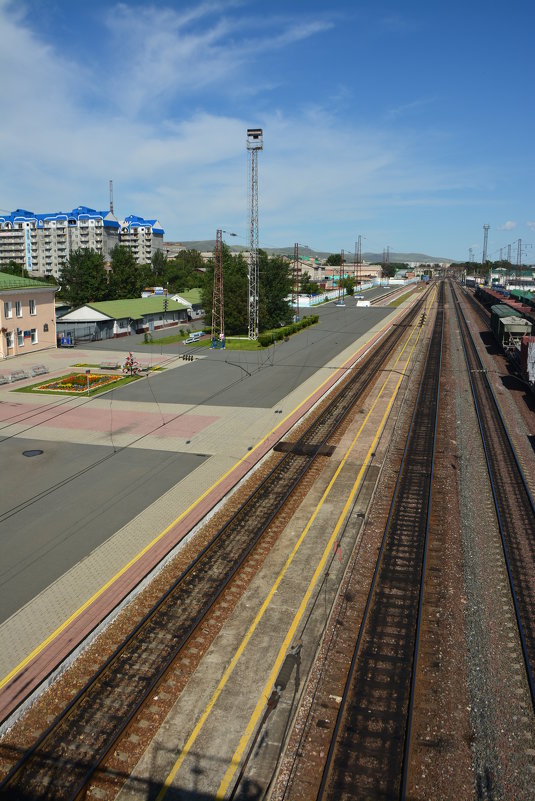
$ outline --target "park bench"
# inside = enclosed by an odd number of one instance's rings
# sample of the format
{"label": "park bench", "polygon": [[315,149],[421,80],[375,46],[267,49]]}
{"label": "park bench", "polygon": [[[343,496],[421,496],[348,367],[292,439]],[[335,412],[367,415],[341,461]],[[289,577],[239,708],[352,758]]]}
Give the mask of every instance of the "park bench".
{"label": "park bench", "polygon": [[44,365],[40,364],[39,365],[35,365],[31,368],[31,372],[32,376],[36,376],[48,374],[49,372],[48,368]]}
{"label": "park bench", "polygon": [[118,362],[116,361],[104,361],[99,364],[100,369],[118,369],[120,366]]}
{"label": "park bench", "polygon": [[10,380],[12,383],[16,381],[28,378],[28,374],[23,370],[14,370],[16,371],[12,371],[9,375]]}
{"label": "park bench", "polygon": [[9,383],[9,377],[3,374],[0,374],[0,384],[4,384]]}

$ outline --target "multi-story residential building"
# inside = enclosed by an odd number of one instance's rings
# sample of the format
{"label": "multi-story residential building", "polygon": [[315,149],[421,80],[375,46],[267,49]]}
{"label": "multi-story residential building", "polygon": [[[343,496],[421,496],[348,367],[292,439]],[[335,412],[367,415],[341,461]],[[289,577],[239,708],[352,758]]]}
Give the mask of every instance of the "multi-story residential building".
{"label": "multi-story residential building", "polygon": [[56,328],[54,304],[54,297],[58,287],[47,283],[2,273],[0,271],[0,359],[56,346]]}
{"label": "multi-story residential building", "polygon": [[164,250],[163,239],[164,231],[158,220],[146,220],[140,217],[134,215],[130,215],[120,222],[120,243],[130,248],[138,264],[145,264],[150,263],[153,254],[158,250]]}
{"label": "multi-story residential building", "polygon": [[0,269],[11,261],[19,263],[31,274],[58,277],[62,266],[74,249],[87,248],[102,254],[105,261],[109,261],[111,251],[116,244],[123,244],[130,247],[139,265],[150,262],[154,252],[163,248],[163,229],[157,220],[147,220],[133,215],[120,222],[111,211],[97,211],[82,205],[69,212],[59,212],[47,214],[38,214],[21,209],[0,217]]}

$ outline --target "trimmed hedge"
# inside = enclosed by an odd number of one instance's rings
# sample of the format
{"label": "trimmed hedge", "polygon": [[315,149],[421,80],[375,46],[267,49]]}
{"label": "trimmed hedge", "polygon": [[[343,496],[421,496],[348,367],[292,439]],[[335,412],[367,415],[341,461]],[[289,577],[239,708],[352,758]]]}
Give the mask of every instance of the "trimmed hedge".
{"label": "trimmed hedge", "polygon": [[258,341],[261,347],[267,347],[277,341],[281,341],[287,337],[309,326],[319,322],[319,315],[314,315],[310,316],[305,316],[298,322],[280,328],[267,333],[259,334]]}

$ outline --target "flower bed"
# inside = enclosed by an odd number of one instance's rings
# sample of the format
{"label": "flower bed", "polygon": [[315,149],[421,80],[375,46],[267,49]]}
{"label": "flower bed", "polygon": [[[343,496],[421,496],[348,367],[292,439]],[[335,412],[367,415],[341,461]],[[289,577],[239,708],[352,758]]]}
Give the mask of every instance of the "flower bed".
{"label": "flower bed", "polygon": [[97,388],[101,388],[109,384],[117,382],[121,377],[107,374],[77,373],[61,377],[34,387],[34,391],[51,391],[75,393],[82,394]]}

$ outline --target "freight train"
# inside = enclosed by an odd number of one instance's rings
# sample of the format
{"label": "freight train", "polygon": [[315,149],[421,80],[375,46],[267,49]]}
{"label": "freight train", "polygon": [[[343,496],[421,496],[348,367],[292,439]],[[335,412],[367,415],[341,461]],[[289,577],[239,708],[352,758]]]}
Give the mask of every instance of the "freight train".
{"label": "freight train", "polygon": [[508,293],[502,290],[483,287],[478,287],[475,294],[483,305],[490,310],[491,318],[491,330],[497,343],[503,351],[511,366],[514,373],[535,393],[535,336],[532,335],[535,330],[535,299],[528,293],[521,296],[517,293]]}

